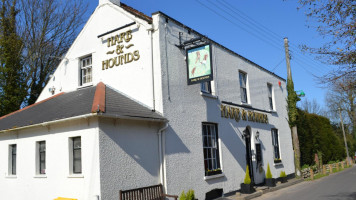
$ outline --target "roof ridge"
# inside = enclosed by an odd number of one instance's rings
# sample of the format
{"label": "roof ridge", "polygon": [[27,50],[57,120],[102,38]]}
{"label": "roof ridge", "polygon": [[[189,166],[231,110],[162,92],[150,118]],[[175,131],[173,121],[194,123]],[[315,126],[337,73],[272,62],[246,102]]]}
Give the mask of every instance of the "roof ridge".
{"label": "roof ridge", "polygon": [[136,16],[137,17],[146,21],[150,24],[152,23],[152,17],[149,16],[137,10],[132,7],[127,5],[127,4],[120,2],[120,7],[122,8],[128,12]]}
{"label": "roof ridge", "polygon": [[66,92],[62,92],[60,93],[59,93],[55,95],[43,100],[33,104],[25,107],[22,109],[20,109],[11,113],[8,114],[1,117],[0,116],[0,120],[10,116],[16,113],[18,113],[28,109],[37,105],[45,102],[52,99],[57,97],[65,93]]}
{"label": "roof ridge", "polygon": [[106,91],[106,86],[103,82],[99,82],[96,87],[96,88],[95,92],[92,106],[91,113],[98,113],[100,112],[104,113],[105,111],[106,103],[105,105],[106,95],[105,89]]}

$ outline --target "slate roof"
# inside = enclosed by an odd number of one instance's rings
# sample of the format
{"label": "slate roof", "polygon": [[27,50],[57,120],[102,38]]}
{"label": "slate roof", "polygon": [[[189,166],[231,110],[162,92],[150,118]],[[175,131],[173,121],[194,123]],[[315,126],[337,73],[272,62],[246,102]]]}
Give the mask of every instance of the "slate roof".
{"label": "slate roof", "polygon": [[121,118],[131,118],[147,120],[165,120],[165,118],[159,114],[153,111],[136,101],[109,87],[104,85],[103,83],[100,83],[96,86],[94,86],[67,93],[60,93],[42,101],[24,108],[15,112],[11,113],[0,118],[0,131],[38,124],[84,115],[92,113],[97,116]]}

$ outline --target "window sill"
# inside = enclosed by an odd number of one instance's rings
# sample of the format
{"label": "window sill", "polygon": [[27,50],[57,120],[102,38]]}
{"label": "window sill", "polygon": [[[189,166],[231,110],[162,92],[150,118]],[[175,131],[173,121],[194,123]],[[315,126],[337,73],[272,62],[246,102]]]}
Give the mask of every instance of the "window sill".
{"label": "window sill", "polygon": [[267,110],[271,113],[277,113],[277,111],[275,110]]}
{"label": "window sill", "polygon": [[93,86],[93,85],[92,81],[91,83],[88,83],[77,87],[77,89],[82,89]]}
{"label": "window sill", "polygon": [[280,162],[276,163],[274,163],[274,166],[284,165],[283,164],[281,160]]}
{"label": "window sill", "polygon": [[35,178],[47,178],[47,175],[45,174],[38,174],[33,177]]}
{"label": "window sill", "polygon": [[224,177],[225,176],[224,173],[220,173],[222,174],[218,174],[209,176],[206,176],[205,175],[204,180],[209,180],[217,178]]}
{"label": "window sill", "polygon": [[12,179],[16,179],[17,177],[17,175],[8,175],[6,176],[5,177],[5,178]]}
{"label": "window sill", "polygon": [[248,103],[245,103],[241,102],[241,105],[248,107],[251,107],[252,109],[252,105]]}
{"label": "window sill", "polygon": [[218,97],[210,93],[202,92],[200,92],[200,95],[206,97],[210,98],[217,99]]}
{"label": "window sill", "polygon": [[68,178],[84,178],[84,175],[82,174],[72,174],[68,175]]}

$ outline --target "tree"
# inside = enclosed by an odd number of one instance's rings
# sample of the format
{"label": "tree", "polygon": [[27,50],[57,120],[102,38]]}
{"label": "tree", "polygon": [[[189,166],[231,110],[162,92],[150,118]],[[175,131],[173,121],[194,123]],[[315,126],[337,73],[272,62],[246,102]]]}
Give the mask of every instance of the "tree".
{"label": "tree", "polygon": [[356,27],[355,29],[356,21],[356,5],[354,0],[327,0],[323,1],[313,0],[299,0],[301,8],[305,8],[307,16],[317,20],[320,24],[317,28],[317,30],[321,36],[330,40],[320,47],[311,47],[304,45],[304,49],[305,49],[314,54],[317,54],[319,59],[329,64],[337,65],[340,67],[322,78],[322,82],[334,81],[345,76],[356,76]]}
{"label": "tree", "polygon": [[322,114],[322,110],[320,106],[316,100],[316,99],[311,100],[313,101],[309,101],[306,97],[301,103],[301,109],[306,112],[308,113],[312,113],[320,115]]}
{"label": "tree", "polygon": [[27,96],[22,100],[27,104],[33,104],[36,100],[55,69],[77,36],[78,30],[84,22],[83,17],[86,11],[87,5],[83,0],[20,0],[20,9],[21,7],[20,19],[22,31],[22,38],[24,46],[23,55],[24,66],[26,67]]}
{"label": "tree", "polygon": [[1,0],[0,17],[0,84],[0,116],[4,115],[11,112],[19,109],[23,101],[26,96],[26,91],[25,72],[22,63],[21,55],[23,43],[20,37],[17,32],[17,26],[16,19],[18,12],[16,8],[17,2],[16,0],[8,1],[10,0]]}
{"label": "tree", "polygon": [[340,121],[339,116],[337,112],[338,108],[341,108],[342,113],[345,124],[350,124],[354,137],[356,137],[356,89],[354,84],[356,77],[350,77],[348,76],[337,80],[334,84],[330,84],[330,89],[326,96],[326,103],[329,109],[329,113],[334,114],[330,116],[336,121]]}

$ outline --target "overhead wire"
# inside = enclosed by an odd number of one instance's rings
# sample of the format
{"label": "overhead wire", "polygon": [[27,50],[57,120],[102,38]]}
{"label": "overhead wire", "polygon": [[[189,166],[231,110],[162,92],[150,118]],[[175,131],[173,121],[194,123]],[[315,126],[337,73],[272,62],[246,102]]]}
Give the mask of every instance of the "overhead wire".
{"label": "overhead wire", "polygon": [[[215,3],[208,0],[207,1],[216,8],[226,14],[230,16],[229,18],[226,16],[216,11],[217,9],[214,9],[203,3],[198,0],[196,0],[199,4],[208,9],[217,15],[241,29],[273,47],[279,50],[283,50],[283,47],[275,43],[280,43],[277,41],[281,41],[282,37],[279,35],[250,17],[232,5],[223,0],[220,1],[225,4],[219,4],[226,8],[223,8]],[[297,53],[298,55],[294,54],[296,59],[297,57],[300,62],[304,62],[308,66],[319,73],[325,73],[324,70],[328,71],[327,69],[323,68],[317,63],[312,59],[304,55],[299,52],[299,48],[295,49],[295,45],[291,42],[290,47],[292,51]],[[271,40],[267,40],[252,32],[250,30],[264,34],[262,35]],[[240,25],[229,19],[230,17],[241,23],[246,26],[246,28]],[[309,74],[315,75],[308,70],[307,70]],[[244,19],[245,21],[241,20],[237,15]],[[311,61],[306,61],[307,58]],[[231,11],[227,11],[227,9],[230,10]],[[231,12],[234,13],[235,14],[231,14]]]}

